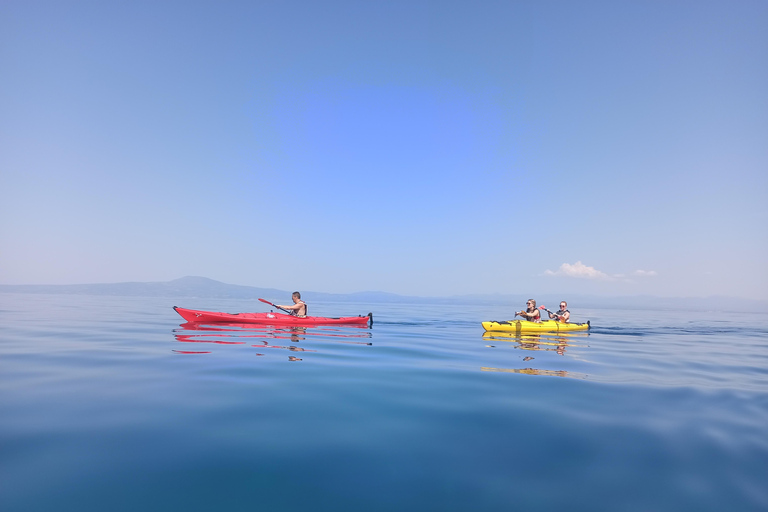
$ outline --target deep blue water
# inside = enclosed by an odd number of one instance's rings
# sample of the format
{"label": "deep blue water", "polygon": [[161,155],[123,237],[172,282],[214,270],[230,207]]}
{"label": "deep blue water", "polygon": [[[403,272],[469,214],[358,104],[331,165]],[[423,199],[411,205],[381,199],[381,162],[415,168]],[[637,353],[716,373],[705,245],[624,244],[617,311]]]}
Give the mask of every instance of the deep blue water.
{"label": "deep blue water", "polygon": [[0,509],[4,511],[138,511],[171,510],[282,511],[409,510],[768,511],[768,314],[582,309],[570,303],[574,321],[592,320],[593,329],[587,336],[484,337],[479,321],[508,319],[516,305],[313,304],[313,314],[332,316],[375,313],[374,328],[310,328],[301,330],[237,327],[191,328],[171,309],[173,305],[234,312],[267,310],[255,301],[0,294]]}

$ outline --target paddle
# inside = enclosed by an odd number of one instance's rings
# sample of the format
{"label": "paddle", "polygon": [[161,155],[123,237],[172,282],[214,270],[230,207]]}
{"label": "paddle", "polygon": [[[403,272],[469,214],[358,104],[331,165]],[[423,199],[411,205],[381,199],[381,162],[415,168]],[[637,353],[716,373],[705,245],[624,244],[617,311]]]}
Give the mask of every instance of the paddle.
{"label": "paddle", "polygon": [[546,308],[546,307],[542,305],[543,306],[539,306],[539,309],[545,311],[551,315],[554,315],[554,313]]}
{"label": "paddle", "polygon": [[285,312],[289,314],[292,314],[292,312],[274,304],[264,299],[260,298],[258,300],[262,302],[270,305]]}
{"label": "paddle", "polygon": [[546,308],[542,305],[543,306],[539,306],[539,309],[543,310],[547,312],[551,315],[555,317],[555,320],[561,321],[561,319],[562,315],[558,313],[554,313]]}

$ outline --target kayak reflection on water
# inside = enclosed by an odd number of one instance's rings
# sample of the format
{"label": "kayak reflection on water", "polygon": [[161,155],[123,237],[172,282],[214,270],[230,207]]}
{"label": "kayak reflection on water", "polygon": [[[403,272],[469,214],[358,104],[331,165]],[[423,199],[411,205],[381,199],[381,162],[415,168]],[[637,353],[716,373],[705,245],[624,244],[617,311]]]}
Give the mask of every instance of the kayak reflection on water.
{"label": "kayak reflection on water", "polygon": [[[588,337],[589,333],[585,332],[550,334],[520,334],[500,332],[484,332],[483,341],[500,341],[518,343],[514,348],[530,351],[553,351],[560,355],[565,355],[566,348],[576,346],[573,341]],[[481,367],[481,371],[512,373],[530,375],[567,377],[581,379],[587,379],[588,375],[562,370],[555,370],[539,369],[530,367],[517,369],[510,368]],[[526,362],[536,359],[532,356],[526,356],[522,360]],[[496,345],[485,345],[489,348],[496,348]]]}
{"label": "kayak reflection on water", "polygon": [[[318,327],[311,328],[302,326],[284,327],[276,327],[256,325],[248,323],[204,324],[192,322],[182,324],[173,331],[176,342],[187,343],[196,343],[220,345],[244,345],[260,349],[274,349],[287,350],[293,352],[316,352],[318,350],[296,346],[302,342],[328,342],[371,346],[372,342],[351,340],[346,338],[358,338],[371,339],[371,332],[351,332],[342,328]],[[191,354],[196,353],[212,353],[209,351],[174,350],[175,353]],[[289,355],[290,362],[303,360]],[[284,345],[279,342],[284,339],[288,344]],[[264,356],[262,352],[255,355]]]}
{"label": "kayak reflection on water", "polygon": [[515,373],[519,374],[532,375],[547,376],[566,377],[580,379],[585,379],[589,377],[587,375],[563,370],[547,370],[532,368],[513,369],[503,368],[482,367],[480,371],[492,372]]}
{"label": "kayak reflection on water", "polygon": [[495,340],[509,342],[515,342],[519,344],[518,348],[525,350],[533,350],[554,351],[560,355],[564,355],[569,344],[578,339],[588,337],[589,333],[584,332],[564,333],[558,333],[557,335],[539,334],[520,334],[500,332],[483,332],[483,340]]}

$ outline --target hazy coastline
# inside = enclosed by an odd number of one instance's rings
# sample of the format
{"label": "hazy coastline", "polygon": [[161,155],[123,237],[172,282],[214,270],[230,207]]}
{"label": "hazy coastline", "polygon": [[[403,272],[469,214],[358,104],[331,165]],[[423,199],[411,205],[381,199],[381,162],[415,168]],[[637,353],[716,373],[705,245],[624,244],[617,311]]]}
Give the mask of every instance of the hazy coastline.
{"label": "hazy coastline", "polygon": [[[307,301],[334,302],[422,303],[443,303],[494,304],[498,303],[521,304],[529,297],[534,297],[542,304],[554,303],[566,299],[575,307],[622,309],[722,311],[768,312],[768,301],[719,296],[705,297],[661,297],[645,295],[625,296],[571,295],[565,298],[551,294],[540,295],[527,293],[458,295],[446,297],[432,297],[412,296],[376,291],[369,291],[341,294],[301,290]],[[93,295],[114,296],[229,299],[253,299],[264,298],[276,300],[290,295],[291,290],[283,290],[230,284],[203,277],[188,276],[166,282],[137,282],[55,285],[0,285],[0,293]]]}

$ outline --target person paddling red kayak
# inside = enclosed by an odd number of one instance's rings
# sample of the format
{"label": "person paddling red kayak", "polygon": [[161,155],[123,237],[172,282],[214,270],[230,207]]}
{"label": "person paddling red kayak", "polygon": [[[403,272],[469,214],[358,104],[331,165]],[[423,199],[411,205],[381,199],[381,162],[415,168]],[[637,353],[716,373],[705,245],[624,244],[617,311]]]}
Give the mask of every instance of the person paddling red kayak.
{"label": "person paddling red kayak", "polygon": [[301,296],[300,292],[296,291],[292,293],[293,305],[277,305],[275,306],[288,312],[292,315],[301,318],[307,318],[307,304],[301,300]]}
{"label": "person paddling red kayak", "polygon": [[292,297],[294,305],[278,305],[261,298],[257,300],[287,313],[230,313],[194,310],[186,309],[174,306],[174,310],[186,320],[195,323],[246,323],[276,325],[355,325],[372,327],[373,321],[372,312],[365,316],[349,317],[311,317],[307,315],[308,308],[306,303],[301,300],[300,292],[293,292]]}

